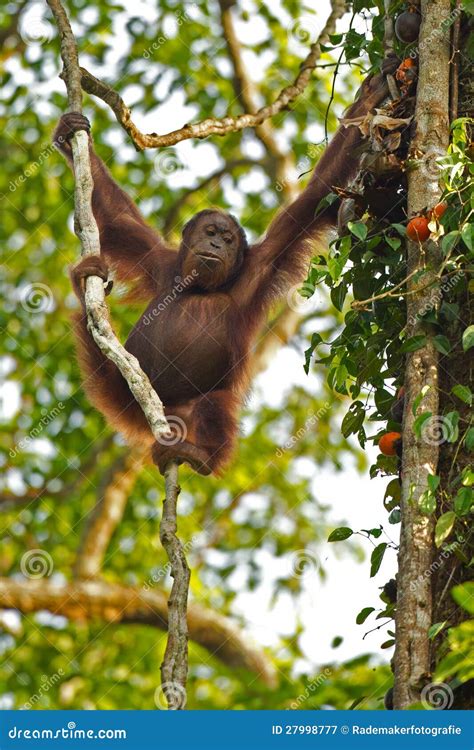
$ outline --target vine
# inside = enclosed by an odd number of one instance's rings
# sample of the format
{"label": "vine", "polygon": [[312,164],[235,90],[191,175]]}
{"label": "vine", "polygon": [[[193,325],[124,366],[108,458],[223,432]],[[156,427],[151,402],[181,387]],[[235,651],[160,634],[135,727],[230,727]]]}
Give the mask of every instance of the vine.
{"label": "vine", "polygon": [[[361,157],[361,172],[348,189],[329,196],[324,204],[340,199],[338,237],[331,243],[328,254],[314,257],[304,289],[314,289],[321,284],[328,287],[333,305],[344,317],[339,334],[331,341],[314,332],[306,355],[306,373],[312,364],[325,366],[330,387],[351,401],[341,426],[343,437],[356,436],[362,448],[371,440],[381,451],[370,469],[370,477],[390,476],[383,501],[391,526],[401,523],[401,465],[406,355],[424,348],[429,338],[439,355],[441,371],[453,361],[467,377],[447,385],[441,377],[439,415],[425,407],[430,386],[424,386],[411,403],[415,438],[441,446],[439,471],[428,475],[426,489],[417,500],[420,513],[434,520],[434,556],[452,556],[467,569],[473,553],[468,524],[473,505],[474,471],[465,456],[474,450],[474,428],[471,411],[473,400],[469,379],[474,333],[469,307],[474,256],[474,172],[471,136],[474,119],[462,115],[451,122],[449,152],[433,161],[431,168],[434,181],[439,177],[442,194],[438,202],[409,217],[407,199],[407,176],[416,168],[418,155],[410,147],[416,100],[417,57],[416,38],[409,44],[399,39],[420,25],[418,3],[392,2],[390,10],[398,37],[394,48],[402,61],[395,77],[401,94],[370,118],[356,124],[367,137],[368,149]],[[375,70],[383,55],[384,25],[382,3],[353,2],[353,12],[380,11],[371,24],[372,38],[353,31],[330,38],[349,62],[365,54]],[[392,541],[377,541],[385,532],[383,527],[355,531],[345,526],[332,531],[329,542],[343,541],[357,532],[373,544],[369,576],[376,576],[386,552],[398,548]],[[382,607],[365,606],[356,617],[361,625],[371,616],[384,621],[379,627],[389,626],[388,636],[381,648],[392,647],[396,633],[389,627],[396,608],[397,588],[395,579],[384,586],[381,595]],[[439,33],[449,34],[452,26],[471,28],[469,5],[461,20],[461,10],[457,4]],[[422,291],[427,303],[414,320],[407,319],[407,298]],[[407,266],[407,241],[417,242],[423,263],[413,271]],[[457,603],[465,609],[469,584],[461,584],[452,593]],[[433,623],[428,636],[434,641],[452,621]],[[440,653],[445,653],[457,638],[457,629],[450,629]],[[428,252],[424,258],[424,242],[429,239],[437,249],[435,264]],[[441,676],[457,674],[445,655]]]}

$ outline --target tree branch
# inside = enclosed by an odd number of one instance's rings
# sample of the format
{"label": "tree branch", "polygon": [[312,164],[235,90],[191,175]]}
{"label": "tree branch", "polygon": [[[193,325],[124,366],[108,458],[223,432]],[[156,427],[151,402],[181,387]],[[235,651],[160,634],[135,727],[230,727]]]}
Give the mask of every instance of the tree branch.
{"label": "tree branch", "polygon": [[[86,280],[85,300],[89,329],[94,340],[105,355],[116,364],[129,386],[130,390],[142,409],[154,436],[158,440],[165,435],[170,435],[169,427],[165,417],[163,405],[145,373],[141,370],[138,360],[122,346],[115,335],[109,320],[105,299],[104,286],[101,278],[92,276]],[[81,242],[83,254],[100,254],[99,232],[91,206],[93,183],[91,171],[88,134],[83,130],[75,133],[71,141],[76,186],[75,193],[75,230]],[[70,24],[60,0],[47,0],[56,20],[61,39],[61,55],[64,65],[64,78],[67,90],[70,110],[82,112],[81,71],[79,67],[77,47]],[[187,587],[185,598],[181,598],[182,587],[179,587],[179,597],[185,613],[180,608],[180,618],[176,621],[173,607],[170,601],[171,626],[168,635],[170,643],[174,644],[177,639],[184,652],[175,655],[176,662],[187,665],[187,642],[181,638],[181,631],[174,633],[174,627],[177,623],[186,630]],[[171,461],[165,472],[167,494],[172,488],[168,480],[171,475],[177,480],[177,464]],[[169,506],[168,521],[173,512],[176,524],[176,495],[166,495],[165,508]],[[170,557],[172,568],[171,574],[179,581],[184,580],[177,564],[178,557]],[[178,669],[176,679],[184,691],[187,669]],[[173,702],[169,700],[169,707],[174,708]],[[167,547],[167,551],[174,549],[172,545]],[[167,696],[166,685],[162,685]]]}
{"label": "tree branch", "polygon": [[[57,584],[45,579],[22,581],[0,578],[0,606],[5,609],[15,609],[25,614],[29,614],[43,610],[66,617],[73,621],[93,621],[98,619],[113,624],[144,624],[167,631],[168,617],[166,596],[162,591],[138,589],[101,581],[70,581],[65,584]],[[229,620],[216,612],[196,604],[190,604],[188,615],[189,637],[229,667],[246,669],[256,674],[269,686],[276,686],[276,676],[274,668],[262,651],[248,645],[247,640]]]}
{"label": "tree branch", "polygon": [[[421,349],[407,354],[405,377],[406,393],[403,426],[401,529],[397,583],[396,635],[394,701],[395,708],[403,709],[420,700],[420,692],[431,670],[429,631],[432,621],[431,577],[427,575],[432,559],[434,514],[424,515],[420,509],[420,497],[429,490],[428,477],[437,473],[439,442],[422,434],[418,438],[414,429],[414,420],[423,412],[431,412],[431,419],[437,420],[439,405],[438,382],[438,355],[433,343],[433,334],[425,330],[418,317],[428,309],[436,310],[441,296],[435,274],[439,266],[439,249],[433,241],[422,243],[407,242],[407,337],[426,334],[427,342]],[[440,195],[438,157],[445,155],[449,140],[449,34],[439,34],[439,28],[449,28],[450,0],[421,0],[422,23],[419,40],[419,73],[415,119],[416,128],[410,149],[410,156],[418,167],[409,172],[408,215],[413,216],[437,203]],[[414,416],[413,411],[414,401],[423,392],[424,396]],[[421,280],[413,272],[425,270]]]}
{"label": "tree branch", "polygon": [[99,487],[99,498],[88,519],[77,555],[74,573],[78,578],[93,578],[99,575],[111,538],[122,519],[129,495],[140,471],[144,464],[144,454],[135,450],[119,456],[109,469]]}
{"label": "tree branch", "polygon": [[[126,380],[131,391],[143,410],[154,436],[158,439],[169,432],[161,401],[141,369],[137,359],[120,344],[111,326],[105,301],[104,285],[100,278],[95,276],[87,278],[85,298],[89,330],[97,345],[108,358],[115,363]],[[75,133],[71,140],[75,179],[75,213],[74,217],[75,231],[81,242],[82,254],[100,254],[100,244],[98,228],[92,211],[91,200],[93,185],[90,163],[88,134],[83,130]],[[66,84],[70,111],[82,112],[81,72],[79,67],[77,47],[69,21],[60,0],[47,0],[56,21],[61,40],[61,55],[64,66],[63,76]]]}
{"label": "tree branch", "polygon": [[169,621],[168,639],[164,657],[161,667],[162,687],[170,710],[178,710],[184,708],[186,695],[186,684],[188,665],[188,629],[186,617],[190,575],[182,543],[177,536],[177,502],[180,491],[178,483],[178,466],[173,462],[165,468],[165,478],[166,494],[163,504],[163,510],[160,528],[160,539],[171,564],[171,574],[173,578],[173,583],[168,605]]}
{"label": "tree branch", "polygon": [[249,112],[233,117],[228,115],[223,118],[208,118],[193,124],[186,124],[181,128],[162,135],[155,133],[145,134],[141,132],[132,120],[131,111],[117,92],[112,88],[81,67],[81,85],[86,92],[100,98],[111,107],[119,123],[130,136],[138,150],[172,146],[184,140],[195,138],[201,139],[213,135],[221,136],[250,127],[256,127],[285,109],[302,93],[308,84],[313,70],[320,55],[320,43],[324,43],[334,28],[336,20],[342,16],[346,8],[346,0],[332,0],[332,11],[325,28],[316,42],[311,46],[310,51],[303,63],[299,72],[293,83],[283,89],[272,104],[263,107],[254,112]]}

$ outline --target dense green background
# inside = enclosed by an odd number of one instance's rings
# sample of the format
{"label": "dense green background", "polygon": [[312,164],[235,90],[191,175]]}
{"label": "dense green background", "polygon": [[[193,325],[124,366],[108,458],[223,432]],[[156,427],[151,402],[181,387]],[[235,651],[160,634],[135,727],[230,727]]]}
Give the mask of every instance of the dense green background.
{"label": "dense green background", "polygon": [[[49,146],[52,130],[65,105],[55,28],[42,2],[9,3],[0,10],[2,83],[0,113],[2,218],[0,232],[4,269],[2,275],[1,368],[11,390],[6,392],[6,413],[19,389],[21,406],[3,426],[0,459],[5,478],[1,520],[0,576],[20,576],[21,556],[30,549],[46,549],[53,559],[53,580],[69,580],[85,520],[96,502],[99,482],[115,460],[127,452],[120,440],[112,439],[102,417],[91,408],[81,390],[70,327],[70,313],[76,306],[66,269],[78,257],[79,245],[72,231],[73,179],[61,157]],[[202,479],[183,468],[179,534],[185,542],[197,533],[199,541],[190,551],[193,599],[228,615],[238,591],[256,589],[262,577],[259,549],[281,559],[297,550],[315,550],[328,533],[327,511],[314,496],[304,457],[315,467],[326,465],[338,472],[354,450],[339,434],[340,402],[311,372],[307,388],[288,389],[283,408],[273,409],[253,400],[236,459],[223,479]],[[233,89],[231,71],[219,24],[219,7],[213,2],[196,2],[183,21],[184,5],[153,1],[152,21],[130,15],[126,2],[68,3],[79,43],[82,64],[117,87],[141,123],[141,115],[180,101],[187,103],[190,120],[241,112]],[[38,708],[153,708],[165,635],[151,627],[68,621],[41,615],[0,620],[0,690],[4,707],[21,707],[39,692]],[[344,665],[324,665],[312,668],[301,657],[298,632],[271,655],[278,668],[279,687],[270,691],[252,674],[237,673],[192,644],[188,706],[192,708],[286,708],[302,695],[301,708],[328,706],[342,709],[363,698],[361,708],[379,708],[390,671],[363,657]],[[161,228],[180,196],[200,181],[186,165],[186,154],[202,148],[213,149],[222,163],[248,155],[260,159],[266,156],[252,131],[187,144],[173,151],[136,153],[105,104],[85,97],[85,110],[92,120],[97,148],[118,181],[137,198],[144,213]],[[111,543],[103,571],[104,579],[139,586],[166,563],[156,532],[163,481],[150,466],[142,471],[129,498],[124,518]],[[272,13],[272,3],[259,6],[262,42],[253,44],[254,70],[262,75],[261,101],[271,101],[282,87],[294,79],[310,39],[323,24],[322,10],[315,17],[298,2],[283,1],[285,24]],[[222,182],[191,193],[175,215],[170,235],[197,209],[212,203],[235,211],[253,236],[261,233],[282,197],[282,190],[266,167],[254,166],[254,181],[248,179],[248,166],[235,168]],[[332,85],[333,67],[319,67],[303,98],[272,122],[286,145],[290,143],[295,163],[308,165],[308,125],[322,124]],[[329,128],[360,81],[357,68],[341,67]],[[339,323],[330,304],[322,298],[311,322],[330,333]],[[124,336],[139,310],[117,305],[117,293],[111,299],[116,328]],[[328,402],[315,428],[307,429],[292,450],[276,456],[279,447]],[[302,577],[295,573],[275,582],[273,595],[288,591],[297,606]],[[39,442],[17,447],[43,419]],[[61,677],[49,690],[40,690],[41,684],[57,672]],[[258,172],[265,177],[265,190],[251,188]],[[229,204],[234,190],[240,191],[240,208]],[[255,22],[238,8],[235,14],[250,25]],[[300,352],[304,349],[305,333],[299,332]],[[161,131],[158,113],[151,128]],[[326,66],[334,60],[325,54],[320,62]],[[240,512],[226,510],[233,499]],[[162,39],[156,50],[146,53],[157,39]]]}

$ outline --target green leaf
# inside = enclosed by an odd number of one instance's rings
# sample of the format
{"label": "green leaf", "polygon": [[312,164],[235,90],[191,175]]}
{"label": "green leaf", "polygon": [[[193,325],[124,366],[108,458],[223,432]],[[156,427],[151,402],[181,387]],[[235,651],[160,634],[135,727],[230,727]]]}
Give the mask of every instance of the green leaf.
{"label": "green leaf", "polygon": [[470,615],[474,615],[474,582],[472,581],[456,586],[452,589],[451,594],[455,602],[469,613]]}
{"label": "green leaf", "polygon": [[380,537],[382,533],[382,529],[378,528],[374,528],[372,529],[362,529],[362,531],[373,537],[378,538]]}
{"label": "green leaf", "polygon": [[445,435],[447,443],[453,443],[457,441],[459,437],[459,427],[458,427],[460,416],[459,412],[453,411],[443,416],[444,427],[448,429],[443,429],[443,435]]}
{"label": "green leaf", "polygon": [[348,222],[348,228],[352,234],[362,241],[366,239],[368,232],[367,227],[365,223],[358,221],[360,222]]}
{"label": "green leaf", "polygon": [[388,518],[388,522],[393,525],[395,525],[401,522],[401,512],[399,508],[394,508],[391,512]]}
{"label": "green leaf", "polygon": [[356,624],[363,624],[371,613],[375,611],[375,607],[364,607],[358,614],[356,618]]}
{"label": "green leaf", "polygon": [[374,577],[378,572],[384,556],[388,544],[384,542],[378,545],[373,551],[371,557],[371,564],[370,577]]}
{"label": "green leaf", "polygon": [[426,515],[432,515],[436,509],[437,503],[435,494],[429,490],[424,491],[420,497],[418,502],[418,506],[420,510],[420,512]]}
{"label": "green leaf", "polygon": [[347,527],[339,527],[332,531],[328,538],[328,542],[335,542],[342,541],[347,539],[354,534],[353,530]]}
{"label": "green leaf", "polygon": [[415,398],[412,405],[412,412],[415,417],[418,408],[424,397],[428,392],[430,389],[430,385],[426,385],[422,387],[421,391]]}
{"label": "green leaf", "polygon": [[463,241],[471,252],[474,250],[474,224],[468,223],[463,228],[461,233]]}
{"label": "green leaf", "polygon": [[348,289],[344,283],[340,283],[336,288],[331,289],[330,296],[332,302],[334,306],[338,311],[342,311],[342,310],[347,293]]}
{"label": "green leaf", "polygon": [[391,405],[393,402],[393,394],[383,388],[375,390],[374,400],[376,405],[379,412],[382,416],[388,415],[390,410]]}
{"label": "green leaf", "polygon": [[456,520],[456,515],[454,511],[448,511],[441,516],[437,521],[435,529],[435,543],[436,547],[440,547],[443,542],[448,538],[452,531]]}
{"label": "green leaf", "polygon": [[396,251],[401,245],[401,241],[399,238],[395,238],[387,236],[385,236],[385,240],[390,247],[394,250]]}
{"label": "green leaf", "polygon": [[443,335],[437,335],[433,337],[433,344],[437,351],[441,353],[446,355],[450,353],[451,349],[451,345],[447,337]]}
{"label": "green leaf", "polygon": [[423,427],[427,421],[431,419],[433,413],[429,411],[428,412],[424,412],[417,417],[414,421],[413,425],[413,429],[416,436],[419,441],[421,438],[421,432]]}
{"label": "green leaf", "polygon": [[339,636],[335,636],[337,637],[334,637],[331,643],[331,647],[335,649],[339,647],[342,643],[343,641],[343,637]]}
{"label": "green leaf", "polygon": [[470,468],[469,467],[462,471],[462,482],[463,486],[467,486],[468,487],[473,485],[474,483],[474,471]]}
{"label": "green leaf", "polygon": [[464,351],[468,351],[474,344],[474,324],[466,328],[463,334],[462,341]]}
{"label": "green leaf", "polygon": [[467,431],[465,438],[465,444],[468,451],[472,451],[474,448],[474,426]]}
{"label": "green leaf", "polygon": [[381,644],[380,648],[385,650],[386,649],[390,648],[395,645],[395,640],[393,639],[389,639]]}
{"label": "green leaf", "polygon": [[450,232],[443,237],[441,241],[441,250],[445,255],[449,255],[455,247],[459,240],[461,234],[459,230],[454,231]]}
{"label": "green leaf", "polygon": [[473,490],[469,487],[461,487],[458,491],[456,496],[454,500],[454,509],[457,515],[460,516],[467,515],[470,511],[471,507],[474,502],[474,495]]}
{"label": "green leaf", "polygon": [[352,404],[343,419],[341,427],[341,433],[346,438],[350,435],[356,433],[362,427],[365,417],[365,411],[361,402],[357,401]]}
{"label": "green leaf", "polygon": [[389,496],[398,502],[400,502],[401,498],[401,488],[400,483],[398,479],[392,479],[387,486],[385,492],[384,499],[385,501]]}
{"label": "green leaf", "polygon": [[413,352],[422,348],[426,345],[427,341],[426,335],[421,334],[410,338],[405,341],[400,348],[400,352],[403,353]]}
{"label": "green leaf", "polygon": [[459,384],[453,387],[451,392],[455,395],[466,404],[471,405],[472,401],[472,393],[469,387]]}
{"label": "green leaf", "polygon": [[430,491],[434,493],[438,489],[440,482],[440,476],[436,475],[429,474],[427,477],[428,486],[430,490]]}
{"label": "green leaf", "polygon": [[404,225],[397,223],[396,224],[392,224],[392,228],[396,229],[402,237],[405,237],[406,235],[406,228]]}
{"label": "green leaf", "polygon": [[448,623],[448,621],[443,621],[445,622],[436,623],[431,626],[428,631],[428,636],[430,640],[432,640],[445,628]]}

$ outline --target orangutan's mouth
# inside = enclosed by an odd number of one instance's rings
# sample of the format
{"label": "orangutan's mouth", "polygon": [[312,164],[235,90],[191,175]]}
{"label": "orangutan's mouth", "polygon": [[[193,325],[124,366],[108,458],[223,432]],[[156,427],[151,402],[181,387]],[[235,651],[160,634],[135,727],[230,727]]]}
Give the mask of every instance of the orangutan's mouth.
{"label": "orangutan's mouth", "polygon": [[222,263],[222,259],[220,257],[210,253],[199,253],[198,257],[206,262],[210,261],[211,262],[215,262]]}

